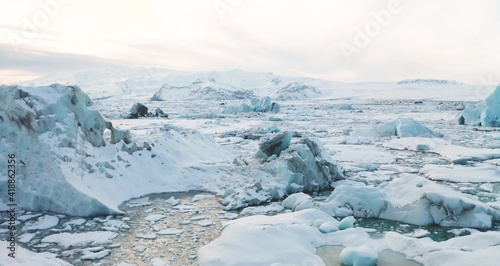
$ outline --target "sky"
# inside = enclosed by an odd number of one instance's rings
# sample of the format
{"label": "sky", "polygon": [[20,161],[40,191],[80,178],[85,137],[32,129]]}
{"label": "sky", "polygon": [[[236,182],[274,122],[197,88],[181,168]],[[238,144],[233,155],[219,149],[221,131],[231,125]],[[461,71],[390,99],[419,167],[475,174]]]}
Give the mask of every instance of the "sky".
{"label": "sky", "polygon": [[370,0],[151,0],[132,1],[114,0],[22,0],[0,0],[0,83],[14,83],[58,72],[85,70],[119,65],[124,66],[159,67],[188,71],[203,71],[239,69],[251,71],[272,72],[279,75],[312,77],[344,82],[389,81],[417,78],[452,79],[471,84],[499,83],[500,76],[500,1],[490,0]]}

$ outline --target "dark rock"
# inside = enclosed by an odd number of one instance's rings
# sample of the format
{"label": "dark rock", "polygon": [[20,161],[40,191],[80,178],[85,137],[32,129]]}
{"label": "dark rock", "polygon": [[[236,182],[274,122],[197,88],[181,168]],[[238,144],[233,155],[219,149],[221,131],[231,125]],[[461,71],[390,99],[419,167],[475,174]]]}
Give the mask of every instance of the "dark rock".
{"label": "dark rock", "polygon": [[130,117],[132,118],[145,117],[148,112],[148,108],[142,104],[140,103],[136,103],[130,110]]}
{"label": "dark rock", "polygon": [[259,155],[263,155],[266,159],[270,156],[274,154],[274,155],[279,156],[282,151],[287,149],[289,147],[291,140],[292,136],[292,132],[286,131],[281,134],[277,135],[272,138],[263,140],[259,145]]}

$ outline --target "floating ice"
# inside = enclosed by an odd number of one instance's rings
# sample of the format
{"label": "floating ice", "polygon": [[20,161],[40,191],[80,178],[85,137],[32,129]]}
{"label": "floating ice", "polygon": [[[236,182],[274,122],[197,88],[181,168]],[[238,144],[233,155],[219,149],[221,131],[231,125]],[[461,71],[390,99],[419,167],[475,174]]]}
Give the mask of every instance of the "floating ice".
{"label": "floating ice", "polygon": [[378,261],[378,253],[374,250],[370,248],[364,247],[348,247],[343,250],[340,254],[340,263],[344,266],[373,266],[377,265]]}
{"label": "floating ice", "polygon": [[108,244],[112,242],[110,241],[118,236],[117,233],[105,231],[99,231],[97,232],[73,233],[62,233],[50,235],[42,239],[41,242],[56,243],[66,248],[73,246],[78,246],[80,247],[90,245],[95,245]]}
{"label": "floating ice", "polygon": [[500,217],[500,212],[479,201],[476,197],[458,192],[440,185],[416,175],[405,174],[401,177],[377,188],[371,187],[355,187],[341,186],[337,187],[324,204],[319,204],[320,209],[338,216],[354,215],[356,217],[372,217],[404,222],[422,226],[434,224],[452,227],[492,228],[493,221],[498,221]]}

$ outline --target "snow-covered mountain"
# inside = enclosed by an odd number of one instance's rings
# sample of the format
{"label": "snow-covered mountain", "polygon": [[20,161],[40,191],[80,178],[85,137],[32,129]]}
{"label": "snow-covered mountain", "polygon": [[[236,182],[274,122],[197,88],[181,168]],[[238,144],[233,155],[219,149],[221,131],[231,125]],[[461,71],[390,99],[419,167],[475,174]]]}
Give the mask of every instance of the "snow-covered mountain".
{"label": "snow-covered mountain", "polygon": [[453,85],[460,84],[460,83],[454,80],[448,80],[430,79],[406,79],[408,80],[403,80],[398,82],[398,84],[419,84],[423,85],[427,84],[440,85]]}
{"label": "snow-covered mountain", "polygon": [[296,77],[287,77],[277,76],[271,73],[250,72],[239,70],[190,73],[166,69],[154,68],[140,68],[114,67],[110,68],[79,72],[55,74],[22,83],[26,86],[44,86],[49,84],[58,83],[78,86],[85,90],[93,99],[103,99],[111,97],[118,98],[129,98],[149,100],[188,100],[192,99],[211,100],[227,100],[255,98],[261,96],[269,96],[273,98],[282,100],[311,98],[321,96],[321,88],[330,86],[333,82],[316,79]]}

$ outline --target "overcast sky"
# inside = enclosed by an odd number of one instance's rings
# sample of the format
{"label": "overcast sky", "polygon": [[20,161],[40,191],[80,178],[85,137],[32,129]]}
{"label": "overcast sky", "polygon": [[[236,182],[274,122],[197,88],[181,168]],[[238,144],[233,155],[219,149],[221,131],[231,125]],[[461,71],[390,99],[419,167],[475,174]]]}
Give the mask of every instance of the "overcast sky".
{"label": "overcast sky", "polygon": [[413,0],[315,0],[144,0],[138,1],[98,0],[0,0],[0,83],[12,83],[56,72],[87,69],[112,65],[130,65],[167,68],[192,71],[227,70],[237,68],[286,75],[310,76],[338,81],[394,81],[411,78],[455,79],[467,83],[498,82],[500,75],[500,1],[492,0]]}

